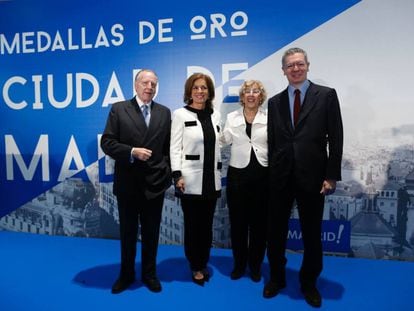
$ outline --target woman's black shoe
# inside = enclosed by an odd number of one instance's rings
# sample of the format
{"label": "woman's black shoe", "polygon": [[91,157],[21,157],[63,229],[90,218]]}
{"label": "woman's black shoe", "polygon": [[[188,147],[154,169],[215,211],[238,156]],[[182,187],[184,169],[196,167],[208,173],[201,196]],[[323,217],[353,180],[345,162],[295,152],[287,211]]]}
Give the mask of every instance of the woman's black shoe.
{"label": "woman's black shoe", "polygon": [[205,268],[200,272],[203,274],[205,282],[208,282],[210,278],[210,274],[207,268]]}
{"label": "woman's black shoe", "polygon": [[[205,277],[203,273],[200,271],[193,271],[192,274],[192,281],[196,284],[200,286],[204,286],[205,281]],[[197,275],[199,274],[203,275],[203,278],[200,279],[196,278],[196,274]]]}

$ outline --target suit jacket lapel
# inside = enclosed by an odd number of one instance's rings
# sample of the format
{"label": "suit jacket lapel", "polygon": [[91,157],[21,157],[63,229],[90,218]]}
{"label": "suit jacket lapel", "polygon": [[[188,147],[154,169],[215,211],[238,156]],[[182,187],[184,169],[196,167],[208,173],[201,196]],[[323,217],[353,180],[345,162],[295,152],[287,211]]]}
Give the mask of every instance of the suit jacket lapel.
{"label": "suit jacket lapel", "polygon": [[127,105],[126,112],[131,119],[131,121],[136,127],[139,133],[143,136],[144,136],[147,130],[147,129],[144,118],[137,102],[135,98],[135,96],[132,100],[131,98],[129,105]]}
{"label": "suit jacket lapel", "polygon": [[165,119],[165,115],[159,104],[153,101],[152,103],[151,110],[151,114],[149,126],[144,139],[147,144],[151,143],[153,139],[158,139],[158,135],[160,131],[160,128],[163,128],[162,122],[170,121]]}
{"label": "suit jacket lapel", "polygon": [[286,88],[281,95],[280,100],[279,111],[281,118],[284,122],[284,126],[288,131],[292,133],[294,132],[294,128],[293,128],[291,115],[289,103],[289,98],[287,88]]}
{"label": "suit jacket lapel", "polygon": [[303,121],[313,108],[316,102],[317,98],[318,91],[314,84],[312,83],[311,83],[307,91],[302,105],[297,124],[297,128],[300,124],[302,120]]}
{"label": "suit jacket lapel", "polygon": [[159,108],[158,104],[156,102],[152,102],[151,109],[151,113],[149,126],[148,130],[150,133],[154,132],[154,129],[158,129],[160,125],[159,126],[160,121],[160,117]]}

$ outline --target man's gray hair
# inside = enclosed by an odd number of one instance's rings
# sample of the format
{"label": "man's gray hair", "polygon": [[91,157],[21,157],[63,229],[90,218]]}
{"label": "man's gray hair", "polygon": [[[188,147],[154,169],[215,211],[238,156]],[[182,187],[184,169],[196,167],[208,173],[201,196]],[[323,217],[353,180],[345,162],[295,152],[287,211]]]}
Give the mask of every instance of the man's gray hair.
{"label": "man's gray hair", "polygon": [[306,63],[308,64],[308,59],[306,51],[298,47],[292,47],[294,48],[290,48],[284,52],[284,54],[282,58],[282,67],[284,68],[286,64],[286,58],[291,55],[298,53],[300,53],[304,55]]}
{"label": "man's gray hair", "polygon": [[139,70],[135,76],[135,79],[133,80],[137,81],[139,77],[140,74],[144,72],[150,72],[154,74],[158,81],[158,77],[156,73],[154,73],[156,72],[150,69],[142,69],[140,70]]}

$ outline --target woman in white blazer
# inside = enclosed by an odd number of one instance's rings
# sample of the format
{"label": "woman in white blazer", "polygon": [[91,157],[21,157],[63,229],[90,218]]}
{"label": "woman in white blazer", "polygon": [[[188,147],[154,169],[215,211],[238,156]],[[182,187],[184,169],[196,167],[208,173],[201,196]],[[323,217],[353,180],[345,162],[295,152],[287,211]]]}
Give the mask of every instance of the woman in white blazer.
{"label": "woman in white blazer", "polygon": [[262,83],[256,80],[251,80],[243,83],[239,93],[242,108],[228,114],[221,139],[222,143],[231,145],[231,154],[227,177],[227,202],[229,210],[231,229],[231,240],[234,264],[230,277],[234,280],[242,278],[248,265],[251,279],[256,282],[261,280],[261,266],[265,255],[266,243],[266,226],[268,182],[267,110],[262,107],[267,95]]}
{"label": "woman in white blazer", "polygon": [[209,280],[209,273],[207,267],[212,241],[212,230],[214,213],[217,199],[221,193],[221,174],[220,133],[220,114],[213,109],[212,101],[215,95],[214,85],[210,77],[204,74],[196,73],[189,77],[185,84],[184,97],[185,107],[178,109],[173,113],[171,130],[170,151],[171,166],[177,195],[181,200],[181,204],[184,216],[184,250],[192,272],[192,280],[199,285],[204,285],[204,282]]}

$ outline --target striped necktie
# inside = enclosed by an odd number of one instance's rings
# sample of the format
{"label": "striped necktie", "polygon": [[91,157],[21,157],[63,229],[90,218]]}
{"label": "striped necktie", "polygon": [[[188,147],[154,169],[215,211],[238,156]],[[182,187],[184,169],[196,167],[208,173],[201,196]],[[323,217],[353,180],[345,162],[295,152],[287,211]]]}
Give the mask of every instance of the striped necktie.
{"label": "striped necktie", "polygon": [[145,120],[146,125],[149,126],[150,116],[149,109],[148,105],[144,104],[144,106],[143,104],[141,108],[142,110],[143,116]]}

